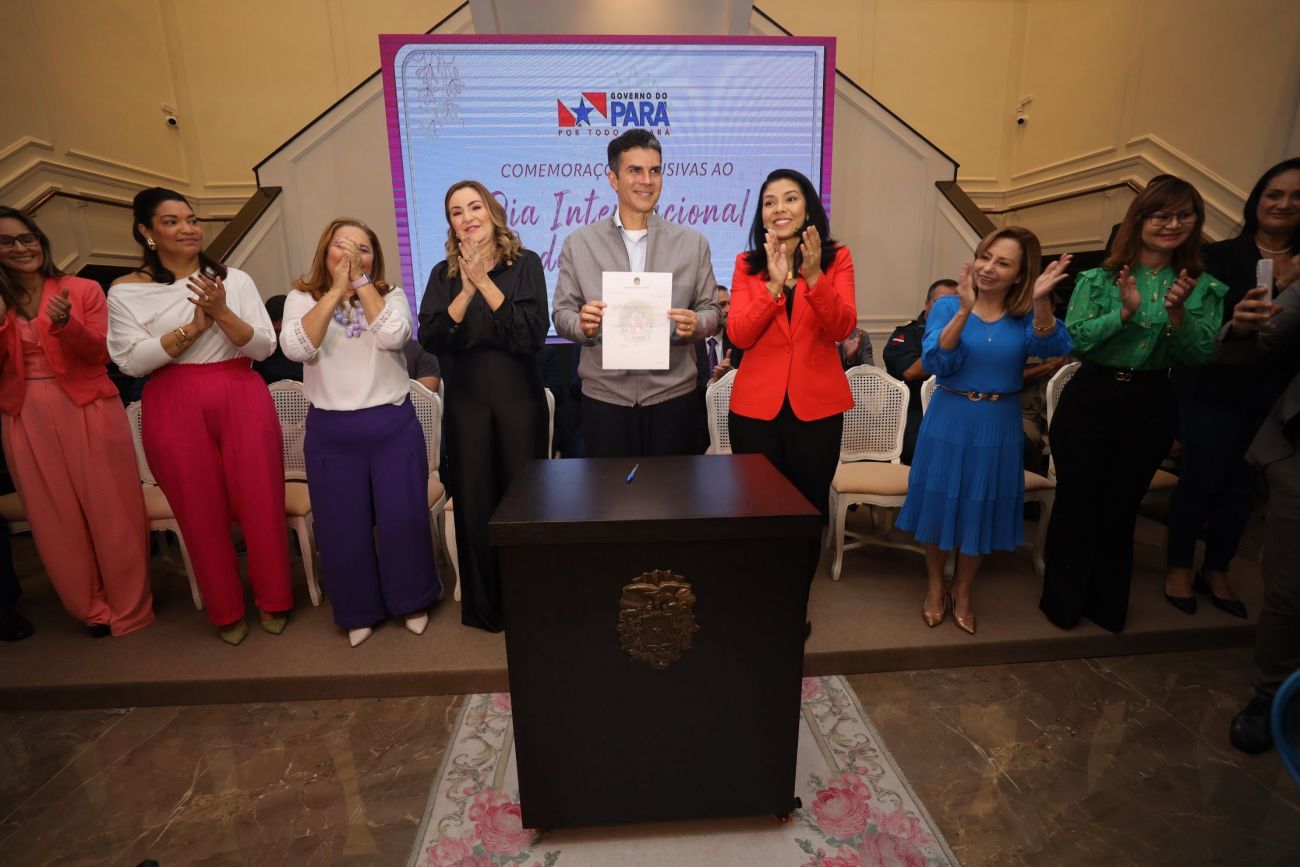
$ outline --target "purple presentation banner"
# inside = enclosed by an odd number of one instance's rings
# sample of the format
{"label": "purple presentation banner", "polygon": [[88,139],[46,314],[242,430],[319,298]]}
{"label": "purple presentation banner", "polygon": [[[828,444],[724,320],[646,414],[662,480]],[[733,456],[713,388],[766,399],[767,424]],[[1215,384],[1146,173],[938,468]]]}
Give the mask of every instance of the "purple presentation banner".
{"label": "purple presentation banner", "polygon": [[663,147],[664,181],[658,216],[695,228],[709,238],[718,282],[730,283],[735,256],[745,249],[762,179],[775,168],[794,168],[812,179],[830,210],[834,61],[834,38],[789,37],[641,37],[382,35],[380,41],[402,279],[417,308],[430,269],[446,256],[445,191],[462,178],[479,180],[497,197],[526,247],[540,254],[552,293],[563,241],[573,229],[611,216],[618,200],[606,177],[606,148],[612,138],[637,126],[655,132]]}

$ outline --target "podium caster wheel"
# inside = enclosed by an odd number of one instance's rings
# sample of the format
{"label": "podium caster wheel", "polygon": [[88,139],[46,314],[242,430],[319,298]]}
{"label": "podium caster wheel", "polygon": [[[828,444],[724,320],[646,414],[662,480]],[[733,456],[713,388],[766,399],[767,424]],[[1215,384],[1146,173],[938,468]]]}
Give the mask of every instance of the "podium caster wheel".
{"label": "podium caster wheel", "polygon": [[791,811],[784,814],[776,814],[774,817],[775,821],[781,824],[789,823],[792,819],[795,811],[802,808],[802,802],[800,798],[795,797]]}

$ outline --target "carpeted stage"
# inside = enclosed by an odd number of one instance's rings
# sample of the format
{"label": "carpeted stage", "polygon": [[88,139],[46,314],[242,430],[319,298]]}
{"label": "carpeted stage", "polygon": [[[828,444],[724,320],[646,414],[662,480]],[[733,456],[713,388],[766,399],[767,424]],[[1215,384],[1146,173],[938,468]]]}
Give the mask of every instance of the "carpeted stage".
{"label": "carpeted stage", "polygon": [[[158,623],[124,639],[90,639],[84,628],[66,615],[42,573],[29,537],[16,537],[15,554],[26,595],[20,609],[37,625],[35,637],[15,644],[0,644],[0,707],[6,710],[136,706],[494,692],[508,690],[504,638],[459,625],[459,606],[448,598],[434,609],[428,632],[417,638],[393,620],[354,650],[333,624],[328,605],[311,608],[295,554],[297,608],[286,632],[276,638],[252,624],[249,639],[239,647],[225,646],[190,600],[184,575],[156,559],[154,583]],[[937,629],[926,628],[919,613],[925,584],[922,557],[908,551],[870,547],[847,553],[841,582],[829,580],[829,556],[824,556],[811,594],[810,615],[814,628],[806,647],[805,676],[1020,662],[1250,645],[1262,596],[1258,564],[1242,556],[1235,561],[1232,583],[1253,617],[1244,622],[1211,607],[1203,595],[1196,616],[1185,616],[1164,601],[1160,528],[1142,521],[1127,631],[1115,636],[1086,621],[1068,633],[1051,626],[1036,608],[1042,582],[1034,575],[1028,550],[989,557],[976,583],[977,636],[966,636],[949,618]],[[708,624],[702,624],[696,642],[706,639]]]}

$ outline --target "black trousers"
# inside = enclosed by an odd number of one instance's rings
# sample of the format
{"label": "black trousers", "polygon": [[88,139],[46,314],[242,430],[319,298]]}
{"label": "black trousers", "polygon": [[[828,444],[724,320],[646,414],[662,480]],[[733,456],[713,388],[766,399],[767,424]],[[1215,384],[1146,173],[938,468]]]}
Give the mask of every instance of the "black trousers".
{"label": "black trousers", "polygon": [[738,454],[758,453],[765,456],[827,520],[829,506],[829,489],[839,461],[843,430],[843,413],[811,421],[800,420],[794,413],[787,398],[777,416],[769,421],[729,413],[729,427],[732,452]]}
{"label": "black trousers", "polygon": [[1051,622],[1063,628],[1072,628],[1083,616],[1114,632],[1122,631],[1126,620],[1133,562],[1133,538],[1138,508],[1153,476],[1172,445],[1176,422],[1176,406],[1172,386],[1165,371],[1135,372],[1129,381],[1120,381],[1115,370],[1086,363],[1065,388],[1053,418],[1050,435],[1057,476],[1056,496],[1046,541],[1046,569],[1040,607]]}
{"label": "black trousers", "polygon": [[[0,519],[0,611],[12,610],[23,593],[12,560],[10,531],[7,523]],[[3,454],[0,452],[0,495],[6,495],[14,492],[14,487],[5,465]]]}
{"label": "black trousers", "polygon": [[910,466],[914,455],[916,443],[923,418],[918,391],[912,395],[908,406],[903,445],[900,459],[903,464]]}
{"label": "black trousers", "polygon": [[1257,625],[1255,656],[1257,691],[1271,697],[1290,674],[1300,668],[1300,451],[1284,459],[1268,465],[1263,471],[1267,487],[1266,532],[1262,569],[1265,591]]}
{"label": "black trousers", "polygon": [[620,406],[595,399],[584,394],[582,398],[582,422],[587,456],[593,458],[689,455],[698,454],[699,431],[703,415],[703,405],[697,391],[693,390],[683,395],[654,405]]}
{"label": "black trousers", "polygon": [[13,610],[22,594],[21,587],[12,561],[10,531],[7,523],[0,519],[0,612]]}
{"label": "black trousers", "polygon": [[446,384],[446,429],[450,469],[449,490],[453,498],[459,573],[462,593],[461,616],[463,624],[498,632],[504,626],[497,553],[489,545],[487,523],[512,480],[529,460],[545,458],[547,410],[542,383],[533,358],[495,351],[482,351],[459,356]]}
{"label": "black trousers", "polygon": [[1273,394],[1249,382],[1242,384],[1243,394],[1225,400],[1198,394],[1184,395],[1179,402],[1179,483],[1171,498],[1168,519],[1167,560],[1170,567],[1192,568],[1197,538],[1204,532],[1206,544],[1204,563],[1206,571],[1227,572],[1248,521],[1256,488],[1257,472],[1243,457],[1272,404]]}

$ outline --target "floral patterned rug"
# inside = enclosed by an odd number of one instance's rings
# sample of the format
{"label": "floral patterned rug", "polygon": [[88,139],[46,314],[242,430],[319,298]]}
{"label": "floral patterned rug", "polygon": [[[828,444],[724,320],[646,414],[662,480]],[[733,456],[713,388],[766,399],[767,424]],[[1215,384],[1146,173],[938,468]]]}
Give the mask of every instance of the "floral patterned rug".
{"label": "floral patterned rug", "polygon": [[509,694],[480,694],[467,696],[433,787],[407,867],[584,867],[590,865],[631,867],[749,865],[804,867],[939,867],[958,863],[892,759],[851,689],[840,677],[805,678],[797,766],[798,795],[804,805],[785,823],[766,817],[558,830],[539,835],[521,826]]}

